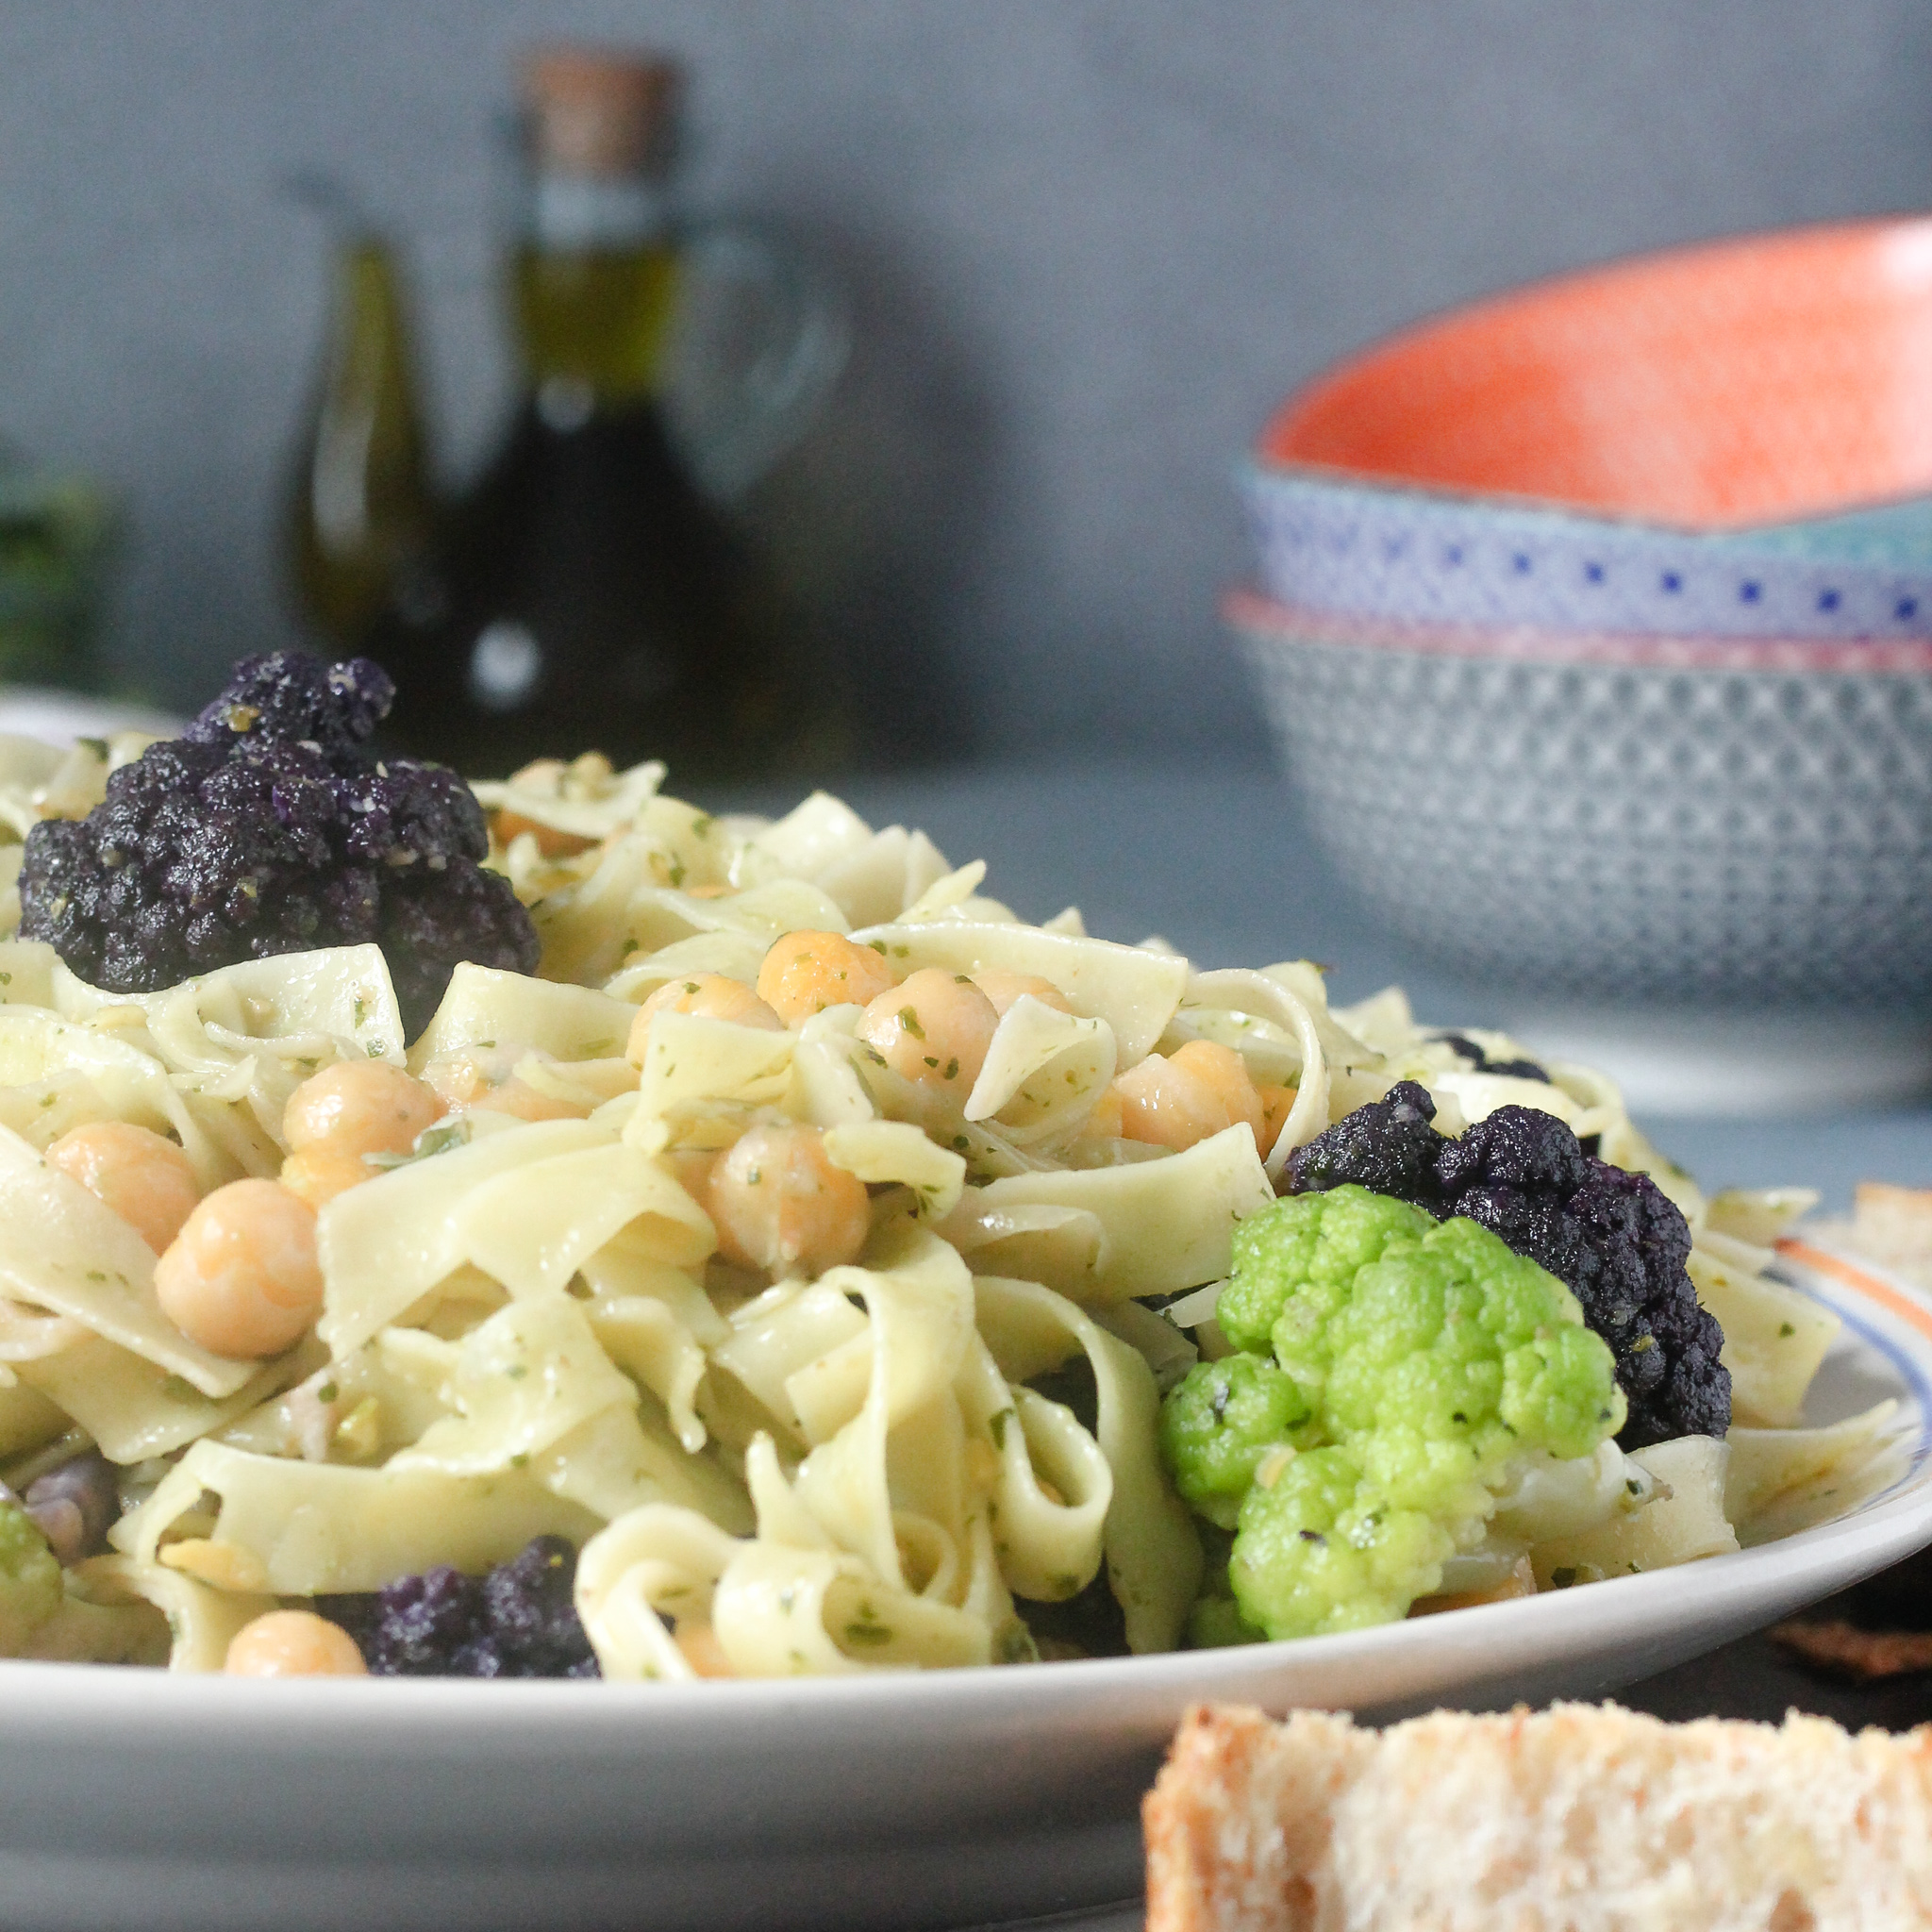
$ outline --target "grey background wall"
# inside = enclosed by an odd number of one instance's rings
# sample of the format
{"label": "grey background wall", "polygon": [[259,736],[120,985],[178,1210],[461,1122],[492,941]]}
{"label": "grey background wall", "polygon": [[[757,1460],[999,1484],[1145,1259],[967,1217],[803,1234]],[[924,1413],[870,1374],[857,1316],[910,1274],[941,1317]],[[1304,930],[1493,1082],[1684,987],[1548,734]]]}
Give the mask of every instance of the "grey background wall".
{"label": "grey background wall", "polygon": [[540,36],[661,42],[694,63],[691,199],[774,217],[839,268],[853,291],[859,347],[833,415],[762,490],[754,511],[791,575],[854,655],[886,713],[918,710],[942,750],[1015,751],[1086,743],[1245,759],[1266,755],[1213,616],[1215,594],[1246,568],[1230,466],[1274,401],[1332,357],[1413,316],[1483,290],[1592,259],[1706,234],[1932,202],[1932,9],[1910,0],[0,0],[0,429],[43,458],[90,466],[125,493],[134,526],[115,650],[166,701],[188,702],[233,654],[287,635],[273,568],[273,497],[321,326],[321,236],[275,191],[296,166],[336,172],[392,224],[412,249],[439,425],[453,475],[475,459],[505,396],[491,227],[491,133],[517,49]]}

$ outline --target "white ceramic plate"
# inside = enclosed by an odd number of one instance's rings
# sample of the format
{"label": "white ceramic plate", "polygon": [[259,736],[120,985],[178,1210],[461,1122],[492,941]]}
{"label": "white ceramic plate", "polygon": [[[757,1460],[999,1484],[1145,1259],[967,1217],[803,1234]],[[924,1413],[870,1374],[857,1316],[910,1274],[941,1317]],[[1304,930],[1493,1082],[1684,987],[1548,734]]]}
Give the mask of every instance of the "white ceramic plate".
{"label": "white ceramic plate", "polygon": [[1846,1320],[1815,1390],[1810,1421],[1830,1421],[1896,1396],[1903,1474],[1843,1519],[1765,1547],[1680,1569],[1329,1639],[1202,1653],[914,1676],[669,1687],[349,1680],[252,1682],[69,1666],[0,1664],[0,1923],[12,1932],[57,1927],[213,1932],[337,1927],[613,1927],[918,1932],[1122,1902],[1140,1889],[1138,1803],[1179,1715],[1198,1698],[1342,1707],[1381,1719],[1448,1702],[1475,1708],[1606,1692],[1696,1656],[1870,1574],[1932,1540],[1932,1305],[1832,1251],[1823,1235],[1787,1249],[1787,1274]]}

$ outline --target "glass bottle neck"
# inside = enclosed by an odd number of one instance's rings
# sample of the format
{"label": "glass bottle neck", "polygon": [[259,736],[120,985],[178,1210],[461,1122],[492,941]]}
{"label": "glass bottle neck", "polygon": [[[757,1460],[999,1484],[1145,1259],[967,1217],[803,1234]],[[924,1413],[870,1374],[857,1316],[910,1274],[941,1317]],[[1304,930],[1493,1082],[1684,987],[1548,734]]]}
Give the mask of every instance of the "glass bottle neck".
{"label": "glass bottle neck", "polygon": [[590,176],[539,169],[529,183],[525,230],[528,246],[563,253],[627,250],[664,244],[671,230],[670,193],[666,180],[648,175]]}
{"label": "glass bottle neck", "polygon": [[558,429],[577,426],[598,409],[646,403],[659,391],[677,276],[668,182],[657,176],[591,177],[539,171],[529,182],[523,231],[512,266],[512,292],[525,380],[545,421]]}

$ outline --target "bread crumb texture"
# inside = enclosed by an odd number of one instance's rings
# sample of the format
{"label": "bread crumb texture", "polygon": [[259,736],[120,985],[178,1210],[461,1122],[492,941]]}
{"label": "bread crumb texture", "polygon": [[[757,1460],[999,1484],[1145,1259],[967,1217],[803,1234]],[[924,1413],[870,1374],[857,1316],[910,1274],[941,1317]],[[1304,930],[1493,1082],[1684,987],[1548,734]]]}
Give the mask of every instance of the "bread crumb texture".
{"label": "bread crumb texture", "polygon": [[1879,1932],[1932,1926],[1932,1725],[1901,1737],[1874,1729],[1854,1736],[1828,1721],[1790,1713],[1782,1727],[1711,1719],[1676,1726],[1612,1706],[1565,1705],[1485,1717],[1441,1711],[1377,1732],[1328,1712],[1300,1711],[1279,1724],[1254,1709],[1197,1707],[1188,1714],[1145,1807],[1149,1932]]}

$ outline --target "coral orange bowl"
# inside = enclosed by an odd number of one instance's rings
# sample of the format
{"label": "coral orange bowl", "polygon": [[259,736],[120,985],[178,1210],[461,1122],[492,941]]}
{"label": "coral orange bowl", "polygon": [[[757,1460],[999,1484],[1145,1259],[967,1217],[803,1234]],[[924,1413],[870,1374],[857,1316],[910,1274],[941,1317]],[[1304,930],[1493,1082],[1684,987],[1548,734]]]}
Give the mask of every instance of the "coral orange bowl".
{"label": "coral orange bowl", "polygon": [[1527,287],[1427,321],[1344,362],[1297,393],[1266,426],[1257,453],[1263,464],[1302,466],[1368,481],[1500,495],[1706,531],[1811,518],[1932,491],[1932,218],[1893,218],[1788,230],[1650,255]]}

